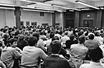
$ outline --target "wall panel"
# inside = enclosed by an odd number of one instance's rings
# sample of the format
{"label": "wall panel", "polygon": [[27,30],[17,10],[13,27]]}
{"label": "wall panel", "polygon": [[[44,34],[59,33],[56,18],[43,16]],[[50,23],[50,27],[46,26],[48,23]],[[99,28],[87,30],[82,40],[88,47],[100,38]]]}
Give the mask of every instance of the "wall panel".
{"label": "wall panel", "polygon": [[54,23],[59,23],[60,25],[58,26],[63,27],[63,21],[64,23],[63,19],[64,21],[63,17],[63,13],[59,13],[57,12],[55,16],[57,18],[55,20],[57,21]]}
{"label": "wall panel", "polygon": [[10,27],[16,26],[15,18],[14,11],[12,10],[5,10],[5,14],[6,18],[5,16],[6,21],[6,25]]}
{"label": "wall panel", "polygon": [[0,9],[0,28],[2,28],[6,25],[5,14],[5,10]]}

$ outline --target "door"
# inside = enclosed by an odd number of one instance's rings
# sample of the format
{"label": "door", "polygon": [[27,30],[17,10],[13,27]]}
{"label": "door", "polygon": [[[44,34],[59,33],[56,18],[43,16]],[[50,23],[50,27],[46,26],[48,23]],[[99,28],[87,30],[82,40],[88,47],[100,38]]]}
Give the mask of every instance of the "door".
{"label": "door", "polygon": [[66,20],[66,25],[65,23],[66,27],[67,28],[72,27],[73,29],[74,25],[74,20]]}
{"label": "door", "polygon": [[83,26],[86,27],[93,27],[93,20],[83,20]]}

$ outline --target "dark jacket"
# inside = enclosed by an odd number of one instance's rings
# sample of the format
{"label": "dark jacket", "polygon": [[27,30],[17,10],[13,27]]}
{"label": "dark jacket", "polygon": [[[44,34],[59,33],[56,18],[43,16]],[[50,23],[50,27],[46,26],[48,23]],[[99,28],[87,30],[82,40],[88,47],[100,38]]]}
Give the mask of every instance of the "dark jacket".
{"label": "dark jacket", "polygon": [[24,47],[27,46],[28,46],[28,42],[25,40],[19,40],[21,41],[17,41],[17,47],[19,47],[22,51]]}
{"label": "dark jacket", "polygon": [[70,66],[68,61],[66,59],[62,58],[57,55],[52,55],[48,57],[44,60],[44,68],[71,68],[71,66]]}
{"label": "dark jacket", "polygon": [[71,48],[69,47],[73,44],[77,44],[79,42],[76,40],[67,40],[66,43],[66,48],[69,49]]}

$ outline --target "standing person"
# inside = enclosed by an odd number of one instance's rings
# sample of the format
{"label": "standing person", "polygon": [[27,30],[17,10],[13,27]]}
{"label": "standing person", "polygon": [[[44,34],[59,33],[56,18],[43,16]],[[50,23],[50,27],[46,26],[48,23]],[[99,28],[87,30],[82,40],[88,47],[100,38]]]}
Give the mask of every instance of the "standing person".
{"label": "standing person", "polygon": [[64,58],[60,57],[59,53],[61,49],[61,43],[57,40],[56,40],[52,42],[51,45],[50,44],[52,54],[44,60],[44,67],[47,68],[71,68],[71,66],[70,66],[68,61]]}
{"label": "standing person", "polygon": [[39,65],[41,59],[45,59],[47,56],[43,50],[39,48],[36,47],[37,42],[37,38],[35,37],[30,37],[28,41],[28,43],[29,45],[24,47],[23,50],[23,52],[21,60],[21,66],[24,68],[37,68]]}
{"label": "standing person", "polygon": [[104,68],[104,64],[103,66],[100,61],[103,57],[103,53],[101,49],[98,47],[97,48],[92,50],[89,52],[89,56],[90,60],[91,60],[89,64],[83,64],[79,67],[82,68]]}

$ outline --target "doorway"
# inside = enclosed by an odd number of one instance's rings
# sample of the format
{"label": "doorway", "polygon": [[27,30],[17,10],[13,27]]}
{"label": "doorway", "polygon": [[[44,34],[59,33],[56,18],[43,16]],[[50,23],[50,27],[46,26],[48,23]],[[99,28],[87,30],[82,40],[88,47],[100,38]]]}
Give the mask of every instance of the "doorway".
{"label": "doorway", "polygon": [[86,27],[93,27],[93,20],[83,20],[83,26]]}
{"label": "doorway", "polygon": [[67,29],[68,28],[70,27],[73,28],[74,26],[74,20],[66,20],[66,24],[65,24]]}

